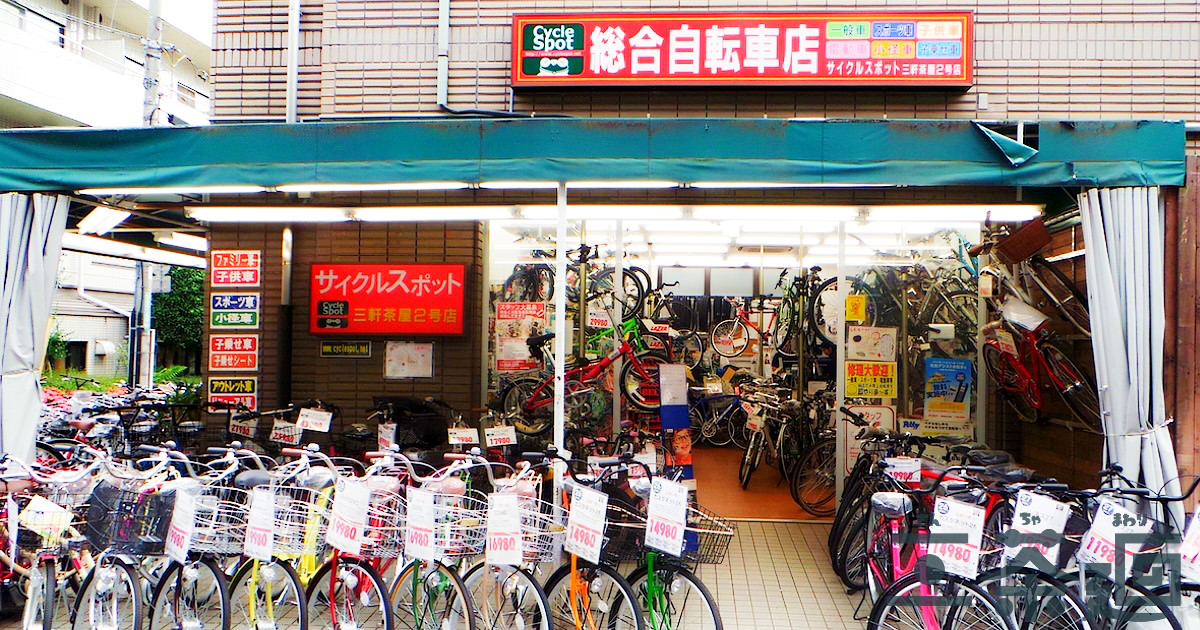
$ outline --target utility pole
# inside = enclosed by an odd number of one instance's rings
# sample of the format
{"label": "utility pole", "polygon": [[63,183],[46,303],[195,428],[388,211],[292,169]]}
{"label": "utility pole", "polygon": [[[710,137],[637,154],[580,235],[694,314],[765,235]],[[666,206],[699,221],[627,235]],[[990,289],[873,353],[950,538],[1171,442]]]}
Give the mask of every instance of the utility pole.
{"label": "utility pole", "polygon": [[149,0],[148,12],[149,16],[144,49],[144,77],[143,126],[155,126],[159,124],[159,109],[161,97],[159,77],[160,65],[162,57],[162,20],[160,16],[161,0]]}

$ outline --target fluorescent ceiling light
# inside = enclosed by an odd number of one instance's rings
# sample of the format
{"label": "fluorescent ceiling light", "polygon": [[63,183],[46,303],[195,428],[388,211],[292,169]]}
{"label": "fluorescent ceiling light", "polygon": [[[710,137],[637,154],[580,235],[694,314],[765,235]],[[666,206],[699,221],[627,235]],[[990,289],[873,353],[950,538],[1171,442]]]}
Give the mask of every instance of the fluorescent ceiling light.
{"label": "fluorescent ceiling light", "polygon": [[722,244],[728,246],[732,238],[721,234],[702,233],[662,232],[653,232],[645,234],[645,241],[656,245],[664,243],[707,244]]}
{"label": "fluorescent ceiling light", "polygon": [[1006,222],[1028,221],[1040,215],[1042,206],[1033,204],[981,205],[963,205],[947,204],[945,205],[893,205],[873,206],[869,208],[869,220],[894,221],[931,221],[938,222],[961,221],[984,221],[990,213],[991,221]]}
{"label": "fluorescent ceiling light", "polygon": [[499,189],[503,190],[514,189],[556,189],[559,182],[551,181],[540,181],[500,180],[495,181],[490,181],[480,182],[479,187],[485,189]]}
{"label": "fluorescent ceiling light", "polygon": [[716,220],[769,221],[815,219],[826,221],[852,220],[858,216],[859,206],[818,205],[713,205],[711,206],[695,206],[692,210],[692,218],[703,220]]}
{"label": "fluorescent ceiling light", "polygon": [[821,243],[821,237],[814,235],[807,236],[783,234],[750,234],[744,233],[737,236],[735,240],[735,245],[742,246],[785,246],[794,247],[802,245],[812,245]]}
{"label": "fluorescent ceiling light", "polygon": [[660,244],[652,243],[652,248],[655,253],[661,252],[672,253],[725,253],[729,249],[728,245],[704,244],[670,243]]}
{"label": "fluorescent ceiling light", "polygon": [[395,207],[368,207],[356,208],[351,211],[354,219],[368,222],[391,221],[477,221],[501,219],[512,219],[515,207],[508,206],[397,206]]}
{"label": "fluorescent ceiling light", "polygon": [[64,250],[145,261],[177,266],[200,268],[206,268],[206,260],[202,257],[183,254],[155,248],[151,248],[105,239],[69,233],[64,233],[62,240],[62,246]]}
{"label": "fluorescent ceiling light", "polygon": [[833,183],[811,182],[766,182],[744,181],[699,181],[689,183],[689,187],[705,189],[744,189],[767,188],[871,188],[890,187],[892,184],[864,183]]}
{"label": "fluorescent ceiling light", "polygon": [[77,228],[81,234],[93,233],[99,235],[106,234],[130,216],[128,212],[105,206],[97,206],[77,223]]}
{"label": "fluorescent ceiling light", "polygon": [[[658,205],[567,205],[567,218],[573,220],[661,220],[680,219],[683,215],[682,206]],[[546,205],[519,206],[519,212],[523,218],[539,220],[555,220],[558,215],[558,206]]]}
{"label": "fluorescent ceiling light", "polygon": [[[897,221],[878,221],[872,220],[864,223],[850,222],[846,224],[847,239],[851,239],[853,235],[864,234],[925,235],[944,230],[959,231],[969,235],[973,232],[977,233],[980,225],[976,222],[964,223],[946,223],[922,221],[901,222]],[[832,242],[836,244],[836,234],[835,238]]]}
{"label": "fluorescent ceiling light", "polygon": [[236,194],[266,192],[266,188],[261,186],[245,185],[219,185],[215,186],[163,187],[98,188],[78,190],[78,194],[95,196],[171,194],[183,195],[190,194]]}
{"label": "fluorescent ceiling light", "polygon": [[451,181],[427,181],[423,182],[360,183],[307,183],[282,185],[276,187],[276,191],[293,193],[377,191],[418,191],[441,190],[457,190],[469,188],[469,184],[465,182]]}
{"label": "fluorescent ceiling light", "polygon": [[200,251],[207,251],[208,247],[208,239],[180,232],[172,232],[168,235],[156,235],[155,240],[161,244],[175,247]]}
{"label": "fluorescent ceiling light", "polygon": [[200,221],[215,222],[266,223],[335,222],[349,221],[348,209],[337,207],[325,207],[294,205],[292,206],[194,206],[186,207],[186,216]]}
{"label": "fluorescent ceiling light", "polygon": [[656,189],[675,188],[681,186],[678,182],[659,180],[591,180],[587,181],[567,181],[567,189]]}

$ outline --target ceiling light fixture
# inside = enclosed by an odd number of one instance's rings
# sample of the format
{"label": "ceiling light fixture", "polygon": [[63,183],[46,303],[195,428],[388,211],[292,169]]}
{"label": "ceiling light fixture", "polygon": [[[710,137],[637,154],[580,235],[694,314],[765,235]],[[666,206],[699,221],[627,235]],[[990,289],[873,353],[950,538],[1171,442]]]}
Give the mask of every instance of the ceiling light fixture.
{"label": "ceiling light fixture", "polygon": [[690,187],[705,189],[742,189],[771,188],[870,188],[891,187],[893,184],[865,183],[817,182],[766,182],[744,181],[700,181],[688,183]]}
{"label": "ceiling light fixture", "polygon": [[559,183],[554,181],[532,180],[528,181],[516,180],[497,180],[495,181],[486,181],[478,183],[481,189],[497,189],[501,190],[522,189],[556,189]]}
{"label": "ceiling light fixture", "polygon": [[96,207],[77,223],[77,228],[80,234],[92,234],[103,235],[109,232],[131,215],[129,212],[101,205]]}
{"label": "ceiling light fixture", "polygon": [[155,241],[161,244],[185,249],[189,249],[197,251],[208,251],[208,240],[205,238],[179,232],[171,232],[167,235],[159,234],[155,236]]}
{"label": "ceiling light fixture", "polygon": [[78,190],[76,194],[97,196],[173,194],[177,195],[200,194],[244,194],[266,192],[266,188],[261,186],[247,185],[216,185],[212,186],[162,187],[95,188]]}
{"label": "ceiling light fixture", "polygon": [[290,184],[277,186],[276,190],[280,192],[297,193],[344,192],[399,191],[420,191],[459,190],[469,188],[469,184],[465,182],[453,181],[428,181],[424,182],[359,183],[312,183]]}
{"label": "ceiling light fixture", "polygon": [[128,243],[77,234],[65,233],[62,239],[62,246],[64,250],[159,263],[169,265],[202,268],[206,268],[206,260],[202,257],[183,254],[155,248],[144,247]]}
{"label": "ceiling light fixture", "polygon": [[662,180],[585,180],[581,181],[567,181],[567,189],[657,189],[676,188],[682,185],[677,182]]}
{"label": "ceiling light fixture", "polygon": [[801,221],[805,219],[816,219],[822,221],[852,220],[858,215],[858,206],[822,205],[713,205],[709,206],[693,206],[691,218],[703,220],[730,220],[735,219],[745,221]]}
{"label": "ceiling light fixture", "polygon": [[291,206],[189,206],[184,209],[187,216],[200,221],[213,222],[266,223],[343,222],[349,220],[349,214],[346,208],[293,205]]}
{"label": "ceiling light fixture", "polygon": [[351,210],[354,220],[372,222],[397,221],[475,221],[513,219],[515,208],[512,206],[397,206],[393,207],[364,207]]}

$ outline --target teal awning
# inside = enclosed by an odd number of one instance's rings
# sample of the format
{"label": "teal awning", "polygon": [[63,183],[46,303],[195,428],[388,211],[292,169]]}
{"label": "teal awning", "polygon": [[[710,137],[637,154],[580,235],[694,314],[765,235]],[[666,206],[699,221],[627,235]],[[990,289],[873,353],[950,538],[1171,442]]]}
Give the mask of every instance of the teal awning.
{"label": "teal awning", "polygon": [[875,184],[911,186],[1183,186],[1185,174],[1185,124],[1159,121],[1041,122],[1037,129],[1037,154],[1024,153],[1014,166],[1010,147],[998,149],[997,139],[979,131],[971,121],[933,120],[611,119],[583,118],[483,119],[447,118],[380,122],[218,125],[194,128],[17,130],[0,132],[0,191],[58,191],[90,188],[255,185],[269,188],[285,184],[519,180],[592,180],[745,181],[807,184]]}

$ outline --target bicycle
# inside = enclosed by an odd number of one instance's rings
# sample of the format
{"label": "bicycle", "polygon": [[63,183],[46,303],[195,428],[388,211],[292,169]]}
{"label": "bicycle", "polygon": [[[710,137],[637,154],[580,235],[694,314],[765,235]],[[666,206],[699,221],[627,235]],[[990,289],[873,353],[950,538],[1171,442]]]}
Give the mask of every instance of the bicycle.
{"label": "bicycle", "polygon": [[[765,451],[768,461],[778,465],[783,481],[789,483],[800,454],[801,445],[790,415],[783,412],[783,398],[779,392],[763,389],[748,391],[744,385],[741,397],[747,418],[746,427],[751,433],[740,463],[738,476],[742,489],[746,489],[753,474],[757,470]],[[785,390],[789,396],[790,390]]]}
{"label": "bicycle", "polygon": [[[784,356],[795,356],[795,352],[787,343],[786,335],[781,339],[772,335],[779,330],[791,330],[793,324],[784,321],[785,317],[793,317],[790,312],[777,309],[769,311],[771,316],[764,329],[760,329],[750,318],[750,312],[745,309],[739,301],[733,298],[725,298],[733,306],[733,314],[730,318],[716,322],[709,331],[709,339],[713,351],[723,357],[732,358],[740,356],[749,348],[751,339],[750,331],[754,331],[761,343],[766,344],[775,338],[777,345],[774,349]],[[760,297],[758,312],[764,312],[765,297]],[[790,300],[784,304],[791,304]]]}

